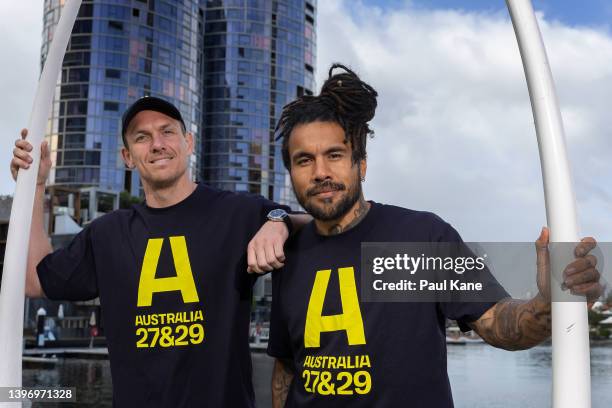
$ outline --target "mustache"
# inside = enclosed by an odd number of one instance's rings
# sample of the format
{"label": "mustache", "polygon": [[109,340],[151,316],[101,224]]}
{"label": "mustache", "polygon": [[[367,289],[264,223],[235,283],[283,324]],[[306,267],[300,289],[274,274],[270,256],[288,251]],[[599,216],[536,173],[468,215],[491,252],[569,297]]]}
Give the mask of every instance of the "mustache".
{"label": "mustache", "polygon": [[346,189],[346,186],[342,183],[338,183],[327,180],[316,184],[305,192],[307,196],[313,196],[323,192],[332,191],[342,191]]}

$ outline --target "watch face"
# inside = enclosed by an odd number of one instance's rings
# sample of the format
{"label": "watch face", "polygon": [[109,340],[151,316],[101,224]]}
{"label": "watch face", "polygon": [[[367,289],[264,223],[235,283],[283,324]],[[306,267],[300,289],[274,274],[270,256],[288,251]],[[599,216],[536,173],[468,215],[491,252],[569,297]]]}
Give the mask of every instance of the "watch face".
{"label": "watch face", "polygon": [[287,214],[286,211],[285,211],[281,209],[275,209],[271,211],[270,211],[268,215],[269,218],[280,219],[284,218]]}

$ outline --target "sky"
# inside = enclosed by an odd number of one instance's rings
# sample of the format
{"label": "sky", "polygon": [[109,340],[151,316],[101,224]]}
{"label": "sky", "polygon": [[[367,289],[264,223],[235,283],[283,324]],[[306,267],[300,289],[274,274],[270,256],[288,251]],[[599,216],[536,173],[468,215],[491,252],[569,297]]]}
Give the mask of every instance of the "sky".
{"label": "sky", "polygon": [[[379,106],[372,124],[376,135],[368,144],[368,170],[364,187],[367,199],[409,208],[434,212],[452,224],[467,241],[534,241],[546,221],[542,182],[533,119],[519,53],[504,1],[458,0],[409,1],[395,0],[320,0],[317,21],[317,77],[319,85],[325,80],[330,63],[338,61],[349,66],[379,92]],[[535,0],[535,4],[554,76],[564,121],[576,195],[580,229],[583,236],[591,235],[602,241],[612,241],[612,120],[607,108],[612,89],[612,34],[608,21],[612,21],[612,7],[605,1]],[[0,2],[0,56],[0,86],[5,96],[0,102],[0,164],[0,194],[13,194],[14,186],[8,170],[13,142],[21,128],[27,126],[39,71],[40,38],[42,27],[42,1],[24,0],[19,2]]]}
{"label": "sky", "polygon": [[[365,186],[366,197],[373,200],[436,213],[453,225],[467,241],[534,241],[546,220],[542,181],[533,118],[519,52],[504,2],[492,8],[479,1],[425,2],[327,0],[319,3],[318,36],[318,79],[321,84],[332,61],[341,61],[357,71],[379,94],[379,105],[372,126],[377,134],[368,144],[368,170]],[[583,236],[591,235],[604,242],[612,239],[612,147],[608,95],[612,94],[612,37],[608,28],[601,25],[599,19],[586,20],[587,11],[576,12],[576,22],[566,4],[552,19],[545,13],[554,3],[541,2],[544,8],[539,17],[563,115],[576,195],[580,229]],[[581,7],[588,7],[597,2],[580,2]],[[593,15],[604,13],[602,4]]]}
{"label": "sky", "polygon": [[[556,20],[569,25],[581,25],[609,27],[612,20],[612,3],[608,0],[586,0],[582,1],[570,0],[532,0],[535,9],[545,14],[548,19]],[[390,10],[397,9],[410,4],[413,8],[428,10],[447,9],[461,10],[469,12],[506,12],[506,5],[504,0],[415,0],[411,1],[405,0],[365,0],[364,4],[371,6],[376,6]]]}

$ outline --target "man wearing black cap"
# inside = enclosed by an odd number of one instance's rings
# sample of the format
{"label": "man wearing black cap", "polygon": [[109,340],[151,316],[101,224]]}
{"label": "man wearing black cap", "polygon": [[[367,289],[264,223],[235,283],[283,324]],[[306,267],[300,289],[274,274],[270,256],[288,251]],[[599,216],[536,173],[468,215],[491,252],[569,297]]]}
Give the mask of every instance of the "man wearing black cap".
{"label": "man wearing black cap", "polygon": [[[95,220],[80,232],[67,247],[53,252],[43,226],[43,208],[44,188],[51,164],[48,146],[43,141],[29,248],[26,293],[30,297],[44,296],[54,300],[86,300],[100,298],[113,378],[113,402],[116,407],[254,407],[248,339],[251,290],[254,279],[246,270],[260,272],[283,266],[283,247],[292,222],[300,226],[305,221],[303,216],[288,216],[281,206],[263,198],[218,190],[193,182],[189,172],[189,158],[194,148],[193,134],[187,132],[180,112],[171,104],[158,98],[146,97],[135,102],[124,114],[122,126],[123,147],[121,153],[126,166],[139,172],[146,201],[126,210],[115,211]],[[19,169],[30,167],[32,146],[25,140],[17,140],[11,165],[14,178]]]}

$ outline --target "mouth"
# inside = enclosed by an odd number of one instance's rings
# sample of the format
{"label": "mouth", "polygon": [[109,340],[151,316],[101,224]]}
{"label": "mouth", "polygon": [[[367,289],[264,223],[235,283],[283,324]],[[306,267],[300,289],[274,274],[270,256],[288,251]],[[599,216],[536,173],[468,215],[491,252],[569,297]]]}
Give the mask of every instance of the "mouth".
{"label": "mouth", "polygon": [[174,158],[172,157],[159,157],[149,161],[149,164],[154,164],[161,165],[165,164]]}
{"label": "mouth", "polygon": [[321,199],[327,199],[331,198],[335,195],[338,190],[331,190],[329,191],[323,191],[315,194],[314,197]]}
{"label": "mouth", "polygon": [[332,198],[338,192],[344,190],[344,186],[338,183],[327,183],[324,185],[316,186],[309,191],[307,195],[313,197],[317,198],[324,199]]}

